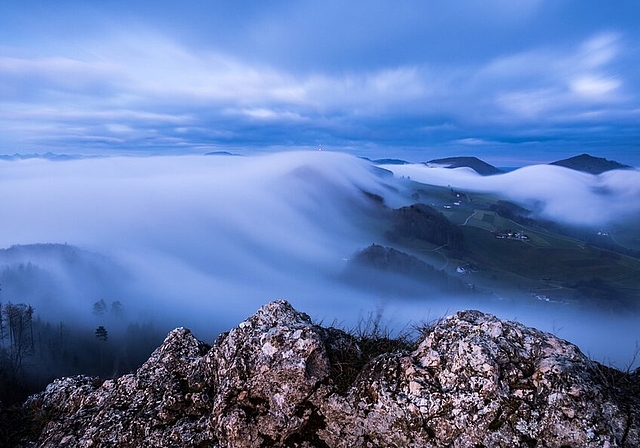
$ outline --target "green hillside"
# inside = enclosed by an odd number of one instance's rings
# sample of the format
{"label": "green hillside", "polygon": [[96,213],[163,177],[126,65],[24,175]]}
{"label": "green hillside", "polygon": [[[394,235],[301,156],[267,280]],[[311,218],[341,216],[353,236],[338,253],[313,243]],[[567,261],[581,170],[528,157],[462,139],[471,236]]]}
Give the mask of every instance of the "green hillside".
{"label": "green hillside", "polygon": [[[489,194],[462,192],[446,188],[420,185],[414,198],[431,205],[462,231],[464,247],[452,251],[447,247],[426,247],[418,241],[404,241],[405,247],[434,261],[435,252],[444,260],[439,265],[455,275],[457,267],[468,265],[478,266],[472,273],[465,269],[457,273],[468,284],[502,295],[525,297],[529,300],[540,300],[563,304],[590,306],[620,311],[640,307],[640,259],[631,255],[637,243],[637,234],[627,230],[595,239],[606,244],[595,244],[585,238],[569,236],[554,230],[552,225],[547,226],[525,216],[526,210],[514,204],[506,203]],[[598,232],[593,230],[592,241]]]}

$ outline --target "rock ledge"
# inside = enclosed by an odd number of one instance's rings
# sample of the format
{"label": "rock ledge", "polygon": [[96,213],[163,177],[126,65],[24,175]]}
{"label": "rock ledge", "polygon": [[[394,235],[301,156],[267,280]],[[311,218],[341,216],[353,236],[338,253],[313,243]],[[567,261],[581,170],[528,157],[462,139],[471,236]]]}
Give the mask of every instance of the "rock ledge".
{"label": "rock ledge", "polygon": [[348,390],[339,389],[334,380],[331,360],[336,351],[348,346],[358,356],[355,338],[340,331],[316,326],[306,314],[297,312],[284,300],[267,304],[233,330],[220,336],[212,347],[202,343],[184,328],[174,330],[136,373],[105,381],[87,377],[62,378],[49,385],[45,391],[28,399],[25,408],[47,421],[35,445],[39,447],[279,447],[640,447],[639,399],[603,380],[602,367],[586,358],[575,346],[552,335],[476,311],[463,311],[444,319],[425,332],[414,351],[383,354],[368,362]]}

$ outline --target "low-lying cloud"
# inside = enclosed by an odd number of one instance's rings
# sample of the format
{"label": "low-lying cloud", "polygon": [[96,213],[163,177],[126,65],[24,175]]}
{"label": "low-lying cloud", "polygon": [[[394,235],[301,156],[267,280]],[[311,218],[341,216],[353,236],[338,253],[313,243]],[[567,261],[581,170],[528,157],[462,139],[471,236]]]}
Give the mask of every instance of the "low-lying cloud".
{"label": "low-lying cloud", "polygon": [[[568,311],[540,309],[543,305],[519,305],[430,294],[409,300],[388,289],[378,292],[355,288],[339,280],[352,254],[374,243],[383,244],[376,195],[392,208],[412,203],[399,178],[401,173],[426,183],[500,192],[521,202],[536,201],[542,205],[539,213],[568,219],[579,207],[606,207],[614,215],[624,213],[624,201],[634,210],[629,198],[638,194],[637,171],[614,172],[598,176],[586,176],[557,167],[534,167],[486,179],[466,171],[412,166],[394,166],[397,178],[367,162],[346,154],[318,151],[283,153],[251,157],[217,156],[118,157],[55,162],[41,159],[0,162],[0,194],[3,198],[0,247],[53,243],[63,246],[37,246],[28,250],[0,253],[0,276],[17,272],[17,265],[32,262],[34,286],[50,285],[49,291],[30,292],[28,284],[3,288],[1,302],[35,300],[36,312],[46,319],[89,319],[93,302],[121,300],[131,319],[152,317],[166,326],[185,325],[207,339],[239,322],[267,301],[283,297],[317,319],[349,326],[381,305],[390,325],[395,328],[466,308],[478,308],[556,332],[578,344],[595,358],[626,362],[639,335],[633,333],[636,318],[601,320],[597,336],[582,330],[593,322]],[[629,329],[623,341],[605,337],[611,327]],[[595,213],[580,215],[594,222],[599,219]],[[10,284],[9,279],[0,277],[0,282]]]}
{"label": "low-lying cloud", "polygon": [[483,177],[470,168],[451,169],[439,167],[430,167],[423,164],[383,166],[399,176],[404,176],[423,183],[489,193],[518,203],[533,211],[537,216],[566,224],[582,226],[604,226],[621,224],[626,221],[640,217],[640,203],[637,199],[640,195],[640,170],[616,170],[594,175],[552,165],[535,165],[522,168],[503,174]]}
{"label": "low-lying cloud", "polygon": [[[364,225],[363,216],[374,205],[363,192],[389,196],[388,178],[380,177],[378,170],[367,162],[341,154],[306,152],[255,157],[193,156],[136,158],[110,158],[55,162],[39,159],[0,163],[0,193],[4,199],[1,247],[17,244],[65,243],[105,255],[134,273],[133,289],[148,308],[159,310],[170,308],[185,316],[203,312],[220,320],[239,319],[258,304],[283,296],[316,301],[342,301],[324,289],[329,277],[337,275],[352,252],[371,243],[372,237]],[[87,297],[77,307],[85,307],[100,297]],[[21,299],[4,297],[15,302]]]}

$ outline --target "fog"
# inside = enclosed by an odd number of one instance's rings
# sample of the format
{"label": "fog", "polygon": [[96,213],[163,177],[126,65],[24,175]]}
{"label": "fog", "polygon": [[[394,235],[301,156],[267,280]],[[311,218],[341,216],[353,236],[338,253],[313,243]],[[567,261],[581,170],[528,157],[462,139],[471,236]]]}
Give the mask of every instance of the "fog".
{"label": "fog", "polygon": [[[278,298],[286,298],[319,312],[358,302],[357,295],[347,291],[337,292],[333,282],[352,253],[373,241],[365,225],[373,204],[363,192],[385,196],[390,203],[400,200],[389,183],[392,179],[368,163],[342,154],[304,152],[269,155],[263,157],[185,156],[129,158],[107,158],[54,162],[39,159],[0,163],[0,193],[3,197],[1,247],[42,243],[63,243],[105,256],[131,275],[111,281],[126,283],[126,305],[136,311],[171,317],[172,323],[220,328],[237,323],[265,302]],[[36,308],[44,314],[75,310],[76,316],[102,296],[103,282],[86,291],[86,298],[72,292],[66,298],[52,297],[57,303],[36,303]],[[21,299],[2,294],[3,301]]]}
{"label": "fog", "polygon": [[533,211],[537,216],[572,225],[604,226],[619,223],[640,217],[640,170],[635,169],[610,171],[599,175],[593,175],[558,166],[548,165],[532,165],[503,174],[483,177],[470,168],[451,169],[440,167],[430,167],[423,164],[383,166],[399,176],[404,176],[426,184],[446,186],[473,191],[492,193],[520,204]]}
{"label": "fog", "polygon": [[[396,176],[356,157],[340,153],[314,151],[281,153],[262,156],[185,156],[117,157],[62,161],[36,159],[0,162],[1,225],[0,249],[17,245],[56,244],[0,253],[0,302],[30,301],[43,318],[83,322],[91,313],[91,305],[99,299],[122,301],[130,318],[153,318],[168,326],[188,326],[204,340],[232,327],[269,301],[283,297],[318,321],[350,326],[377,309],[383,309],[384,322],[395,330],[465,308],[476,308],[538,327],[575,342],[592,357],[622,365],[630,359],[636,341],[640,339],[637,316],[600,318],[547,304],[523,304],[434,295],[408,299],[387,291],[378,294],[356,288],[338,280],[352,254],[374,243],[385,244],[376,217],[380,208],[373,195],[383,198],[389,208],[412,203],[401,176],[431,184],[498,192],[518,202],[533,205],[540,214],[569,222],[602,223],[631,216],[639,211],[640,180],[638,171],[613,172],[594,177],[557,167],[535,166],[498,176],[483,178],[463,169],[452,170],[413,165],[388,167]],[[16,286],[9,277],[29,262],[40,270],[31,284]]]}

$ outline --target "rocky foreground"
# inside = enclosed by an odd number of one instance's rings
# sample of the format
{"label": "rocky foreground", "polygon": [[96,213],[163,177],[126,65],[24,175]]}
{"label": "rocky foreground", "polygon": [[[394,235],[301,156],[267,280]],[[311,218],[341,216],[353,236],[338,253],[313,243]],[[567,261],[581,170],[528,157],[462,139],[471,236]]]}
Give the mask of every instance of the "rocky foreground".
{"label": "rocky foreground", "polygon": [[24,408],[40,419],[42,428],[36,446],[50,447],[408,447],[640,447],[640,401],[634,387],[621,387],[623,375],[590,361],[575,346],[552,335],[476,311],[462,311],[428,328],[414,350],[385,353],[366,363],[356,378],[345,377],[343,369],[364,357],[357,339],[339,330],[320,327],[282,300],[270,303],[209,346],[197,340],[187,329],[175,329],[136,373],[105,381],[87,377],[61,378],[27,401]]}

